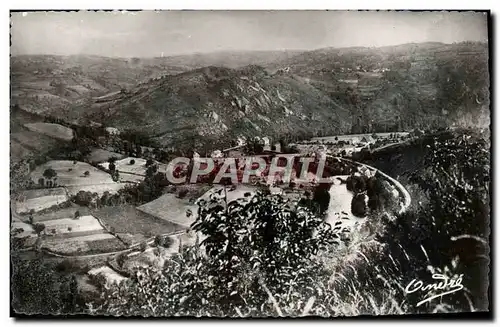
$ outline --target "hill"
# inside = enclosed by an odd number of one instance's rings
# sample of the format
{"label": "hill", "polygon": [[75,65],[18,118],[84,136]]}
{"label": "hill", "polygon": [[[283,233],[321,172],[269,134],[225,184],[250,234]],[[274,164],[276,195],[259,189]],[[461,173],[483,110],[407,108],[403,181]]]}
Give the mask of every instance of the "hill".
{"label": "hill", "polygon": [[436,125],[449,125],[466,122],[476,124],[475,118],[489,116],[489,101],[488,44],[473,42],[465,42],[454,44],[432,43],[407,44],[377,48],[327,48],[301,53],[283,61],[273,63],[270,68],[290,74],[298,75],[308,79],[311,84],[329,94],[334,101],[351,109],[353,133],[405,130],[417,127],[426,128]]}
{"label": "hill", "polygon": [[12,103],[28,111],[51,115],[78,124],[86,124],[89,120],[142,134],[160,146],[192,147],[219,146],[243,136],[298,137],[320,136],[347,132],[356,133],[389,132],[421,128],[425,129],[453,125],[480,125],[485,128],[489,123],[489,101],[488,44],[472,42],[448,44],[434,42],[372,48],[327,48],[310,51],[231,51],[156,58],[109,58],[93,56],[20,56],[11,58]]}
{"label": "hill", "polygon": [[188,70],[189,68],[170,66],[156,60],[143,60],[136,58],[112,58],[93,56],[21,55],[11,57],[11,104],[16,104],[29,111],[39,113],[56,114],[62,116],[71,111],[74,104],[90,101],[92,97],[101,95],[135,85],[142,80],[146,80],[164,74],[176,74]]}
{"label": "hill", "polygon": [[280,137],[284,135],[316,132],[333,133],[347,132],[350,128],[349,110],[338,105],[319,89],[308,83],[301,77],[290,75],[270,74],[262,67],[253,65],[235,69],[210,66],[171,76],[164,76],[108,98],[97,101],[86,112],[89,119],[105,124],[109,122],[121,130],[131,130],[138,133],[146,131],[148,135],[162,146],[190,147],[194,144],[220,146],[239,137],[261,136]]}

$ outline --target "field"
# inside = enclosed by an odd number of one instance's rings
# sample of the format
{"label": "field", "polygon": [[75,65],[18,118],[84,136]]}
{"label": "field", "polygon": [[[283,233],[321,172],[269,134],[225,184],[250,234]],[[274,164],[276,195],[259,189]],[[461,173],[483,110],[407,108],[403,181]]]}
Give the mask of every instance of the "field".
{"label": "field", "polygon": [[117,251],[125,249],[125,245],[109,233],[98,233],[100,234],[95,234],[80,236],[69,238],[50,237],[50,236],[44,238],[43,243],[43,247],[55,252],[68,255],[73,254],[79,254],[81,255],[95,253],[103,253],[113,251]]}
{"label": "field", "polygon": [[58,139],[65,141],[70,141],[74,138],[73,130],[67,127],[58,124],[48,123],[30,123],[25,125],[25,127],[32,131],[36,132]]}
{"label": "field", "polygon": [[22,192],[20,196],[16,200],[16,213],[26,213],[32,210],[36,211],[40,211],[53,206],[58,205],[65,202],[69,199],[65,189],[60,187],[58,188],[31,190]]}
{"label": "field", "polygon": [[69,195],[75,195],[81,191],[87,192],[96,193],[101,196],[104,192],[108,191],[112,194],[125,187],[128,183],[124,183],[110,182],[112,183],[107,183],[87,185],[82,185],[66,186]]}
{"label": "field", "polygon": [[[115,166],[118,171],[122,174],[124,173],[137,175],[142,176],[146,176],[146,159],[132,157],[128,157],[123,159],[115,161]],[[158,166],[158,172],[166,172],[167,166],[166,164],[156,163]],[[109,162],[104,162],[99,165],[108,170]],[[134,160],[135,162],[132,166],[130,163],[130,160]]]}
{"label": "field", "polygon": [[[110,175],[86,163],[80,162],[75,162],[68,160],[53,160],[39,166],[31,173],[31,177],[34,183],[38,183],[38,179],[43,178],[43,173],[46,169],[50,168],[56,171],[57,184],[63,186],[77,186],[103,184],[118,184],[113,181]],[[85,177],[84,174],[87,170],[89,172],[89,176]]]}
{"label": "field", "polygon": [[16,162],[21,160],[25,158],[30,156],[35,152],[25,147],[20,143],[12,139],[10,141],[10,157],[11,161]]}
{"label": "field", "polygon": [[[179,199],[173,194],[167,193],[157,199],[136,208],[137,209],[152,216],[160,218],[166,221],[182,225],[187,227],[194,221],[194,217],[198,209],[198,206],[190,203],[185,199]],[[187,217],[186,212],[189,208],[193,213],[192,217]]]}
{"label": "field", "polygon": [[34,222],[42,222],[50,220],[69,218],[73,218],[76,211],[79,211],[80,215],[84,216],[90,214],[90,210],[86,207],[80,206],[73,204],[67,208],[63,208],[49,212],[45,213],[36,213],[32,215]]}
{"label": "field", "polygon": [[114,233],[116,233],[126,242],[131,244],[136,243],[156,235],[173,233],[182,230],[183,227],[168,221],[163,220],[150,215],[143,212],[130,205],[124,205],[117,207],[105,207],[92,212],[92,214],[99,218],[106,226],[108,230],[112,229]]}
{"label": "field", "polygon": [[97,148],[98,149],[93,149],[92,152],[85,158],[90,162],[101,162],[108,161],[111,157],[115,157],[118,159],[122,159],[123,155],[122,154],[106,150]]}
{"label": "field", "polygon": [[16,132],[10,133],[11,147],[11,153],[18,155],[28,151],[28,150],[35,153],[44,153],[49,151],[60,145],[61,141],[42,134],[31,131],[23,128],[22,130]]}
{"label": "field", "polygon": [[36,237],[36,235],[32,226],[29,224],[23,222],[17,221],[13,221],[11,225],[11,230],[18,229],[22,229],[23,231],[15,236],[21,238],[26,236],[31,237]]}
{"label": "field", "polygon": [[61,234],[70,234],[74,233],[94,231],[99,230],[104,230],[96,218],[90,215],[85,215],[87,216],[82,216],[76,219],[72,218],[66,218],[43,221],[46,228],[45,232],[58,235]]}
{"label": "field", "polygon": [[120,172],[119,177],[120,182],[125,183],[132,183],[136,184],[141,182],[144,181],[145,177],[145,176],[138,175],[125,173],[121,173]]}

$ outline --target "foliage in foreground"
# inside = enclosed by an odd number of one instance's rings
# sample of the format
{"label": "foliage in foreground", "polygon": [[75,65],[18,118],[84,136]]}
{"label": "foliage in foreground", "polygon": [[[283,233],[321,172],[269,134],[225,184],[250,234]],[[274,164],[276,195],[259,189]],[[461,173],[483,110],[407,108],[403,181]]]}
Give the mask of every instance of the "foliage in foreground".
{"label": "foliage in foreground", "polygon": [[[340,225],[331,230],[306,208],[296,208],[278,196],[259,195],[255,202],[223,204],[215,201],[201,206],[199,218],[192,228],[208,236],[200,246],[186,248],[161,270],[145,269],[138,272],[133,280],[104,290],[101,301],[92,305],[90,312],[119,315],[192,315],[215,316],[273,316],[328,315],[399,314],[421,312],[473,311],[482,306],[477,300],[481,291],[470,278],[475,277],[472,257],[481,257],[478,242],[472,251],[464,252],[463,246],[457,246],[460,235],[469,232],[481,239],[487,218],[489,170],[487,156],[477,156],[484,147],[483,143],[460,137],[445,141],[435,140],[425,158],[429,168],[426,173],[416,173],[421,179],[412,192],[416,197],[413,206],[394,223],[384,220],[383,213],[371,218],[372,229],[378,232],[375,238],[354,240],[348,244],[337,242]],[[452,278],[464,273],[465,291],[452,294],[417,308],[415,304],[430,294],[423,293],[405,294],[404,287],[414,278],[430,283],[432,274],[437,272]],[[436,193],[426,192],[425,184]],[[318,227],[323,232],[316,234],[312,231]],[[476,159],[470,160],[473,151]]]}

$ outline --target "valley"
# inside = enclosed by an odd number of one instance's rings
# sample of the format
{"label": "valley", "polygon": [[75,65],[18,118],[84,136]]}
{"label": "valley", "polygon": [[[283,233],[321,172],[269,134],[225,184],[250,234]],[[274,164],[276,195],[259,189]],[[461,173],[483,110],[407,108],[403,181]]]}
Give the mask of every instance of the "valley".
{"label": "valley", "polygon": [[[276,249],[293,258],[307,246],[323,254],[326,265],[339,275],[357,274],[360,257],[375,271],[378,245],[387,244],[403,266],[403,254],[389,238],[386,230],[396,230],[398,243],[411,246],[401,235],[411,234],[413,220],[427,227],[418,214],[429,191],[442,185],[432,184],[434,173],[419,166],[420,161],[457,142],[470,142],[484,150],[481,140],[489,133],[484,124],[489,114],[489,81],[487,77],[487,45],[475,42],[451,44],[427,43],[378,48],[328,48],[311,51],[227,53],[159,58],[109,58],[93,56],[11,56],[12,79],[10,136],[11,194],[11,251],[19,262],[47,265],[61,278],[72,276],[82,303],[96,301],[102,292],[133,283],[142,272],[175,270],[175,277],[213,268],[205,260],[215,257],[226,264],[239,252],[255,261],[242,247],[270,243],[284,235]],[[226,161],[242,162],[246,158],[258,158],[266,162],[266,169],[252,175],[249,182],[242,182],[243,166],[238,168],[237,180],[213,181]],[[216,163],[213,171],[199,176],[196,182],[173,183],[167,176],[190,177],[193,159],[210,158]],[[269,164],[280,157],[292,158],[292,180],[283,182],[283,174],[269,183]],[[303,235],[313,235],[293,253],[292,231],[308,227]],[[333,233],[331,245],[323,245],[315,233]],[[248,274],[263,271],[274,276],[256,260]],[[168,165],[179,156],[192,160],[188,165]],[[260,225],[272,220],[274,235]],[[195,262],[197,269],[177,270]],[[304,168],[303,158],[312,158],[310,166]],[[307,176],[302,180],[297,174],[304,169]],[[428,247],[434,246],[429,239],[421,240]],[[235,250],[226,245],[237,239]],[[233,299],[236,290],[222,296]],[[425,209],[439,211],[439,204]],[[387,276],[396,273],[385,266]],[[324,174],[319,167],[326,162]],[[476,83],[464,85],[471,78]],[[443,80],[445,70],[450,79]]]}

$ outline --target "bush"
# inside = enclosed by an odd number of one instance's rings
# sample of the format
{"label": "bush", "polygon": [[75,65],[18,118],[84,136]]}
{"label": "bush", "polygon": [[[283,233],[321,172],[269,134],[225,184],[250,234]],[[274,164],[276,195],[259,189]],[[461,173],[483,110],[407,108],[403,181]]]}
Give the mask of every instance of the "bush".
{"label": "bush", "polygon": [[356,194],[353,198],[351,202],[351,211],[354,216],[359,217],[365,217],[366,215],[367,209],[365,199],[365,194]]}
{"label": "bush", "polygon": [[34,228],[35,232],[39,235],[44,231],[46,226],[42,223],[36,223],[34,226]]}
{"label": "bush", "polygon": [[140,243],[140,248],[141,252],[143,252],[147,250],[148,248],[149,247],[147,242],[145,241],[144,241]]}

